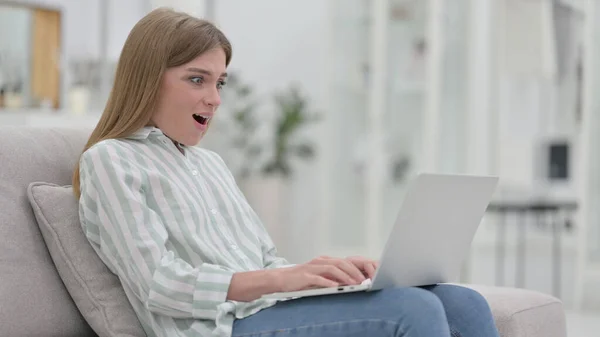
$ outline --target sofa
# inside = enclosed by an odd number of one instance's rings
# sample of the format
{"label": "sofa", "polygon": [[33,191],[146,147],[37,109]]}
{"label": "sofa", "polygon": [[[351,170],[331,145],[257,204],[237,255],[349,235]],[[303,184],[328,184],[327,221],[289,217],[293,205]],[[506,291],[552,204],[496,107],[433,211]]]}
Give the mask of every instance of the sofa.
{"label": "sofa", "polygon": [[[36,187],[47,185],[55,189],[71,183],[72,169],[89,135],[89,130],[0,126],[0,336],[62,336],[143,336],[143,332],[115,278],[95,259],[92,249],[80,243],[84,236],[79,227],[73,224],[76,218],[75,200],[63,192],[62,197],[37,192]],[[565,313],[561,301],[551,296],[529,290],[477,285],[464,285],[479,291],[489,302],[502,337],[566,337]],[[51,220],[44,218],[43,209],[54,214]],[[67,206],[58,206],[59,198],[66,200]]]}

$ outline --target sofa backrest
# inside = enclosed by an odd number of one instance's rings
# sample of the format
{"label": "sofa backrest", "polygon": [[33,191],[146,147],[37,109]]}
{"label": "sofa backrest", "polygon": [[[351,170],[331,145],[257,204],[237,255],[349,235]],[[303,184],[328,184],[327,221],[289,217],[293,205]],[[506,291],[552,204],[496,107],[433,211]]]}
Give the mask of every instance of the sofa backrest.
{"label": "sofa backrest", "polygon": [[12,127],[0,126],[0,336],[96,336],[76,307],[59,276],[46,247],[27,197],[27,187],[31,182],[40,181],[70,186],[73,168],[91,131],[87,130]]}

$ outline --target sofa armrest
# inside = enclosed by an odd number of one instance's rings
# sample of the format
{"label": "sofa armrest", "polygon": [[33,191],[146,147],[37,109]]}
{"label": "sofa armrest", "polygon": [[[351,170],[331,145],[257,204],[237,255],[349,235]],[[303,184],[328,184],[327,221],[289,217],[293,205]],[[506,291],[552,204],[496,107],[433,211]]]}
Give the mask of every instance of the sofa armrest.
{"label": "sofa armrest", "polygon": [[514,288],[486,286],[480,285],[463,284],[462,286],[468,287],[477,291],[484,296],[488,302],[492,310],[501,337],[566,337],[566,318],[562,302],[554,297],[534,291]]}

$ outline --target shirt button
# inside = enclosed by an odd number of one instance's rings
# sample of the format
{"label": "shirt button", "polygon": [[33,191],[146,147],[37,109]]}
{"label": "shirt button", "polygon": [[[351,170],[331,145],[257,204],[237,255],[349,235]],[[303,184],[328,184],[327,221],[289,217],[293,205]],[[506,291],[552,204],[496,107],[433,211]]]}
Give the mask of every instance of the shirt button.
{"label": "shirt button", "polygon": [[198,171],[194,169],[193,171],[192,169],[192,175],[197,176],[198,175]]}
{"label": "shirt button", "polygon": [[215,209],[211,209],[211,213],[215,215],[219,212]]}
{"label": "shirt button", "polygon": [[234,244],[232,244],[231,247],[233,250],[237,250],[238,248],[238,246]]}

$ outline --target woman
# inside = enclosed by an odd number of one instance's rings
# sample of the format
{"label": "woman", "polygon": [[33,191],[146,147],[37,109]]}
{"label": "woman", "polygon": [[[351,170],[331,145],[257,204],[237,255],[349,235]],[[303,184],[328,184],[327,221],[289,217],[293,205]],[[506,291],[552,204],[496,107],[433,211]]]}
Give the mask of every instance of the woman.
{"label": "woman", "polygon": [[220,104],[220,90],[226,81],[226,70],[232,55],[231,45],[224,35],[210,23],[171,10],[159,9],[148,14],[132,30],[124,46],[117,69],[113,89],[105,109],[85,148],[73,178],[74,190],[79,199],[81,223],[89,241],[108,267],[119,276],[129,300],[148,336],[428,336],[498,336],[488,305],[480,295],[465,288],[447,285],[424,288],[398,288],[369,293],[359,293],[307,298],[282,302],[260,299],[263,294],[345,284],[358,284],[375,273],[376,262],[358,257],[344,259],[321,257],[304,264],[292,265],[277,255],[273,244],[261,223],[242,195],[228,169],[217,154],[195,147],[207,130]]}

